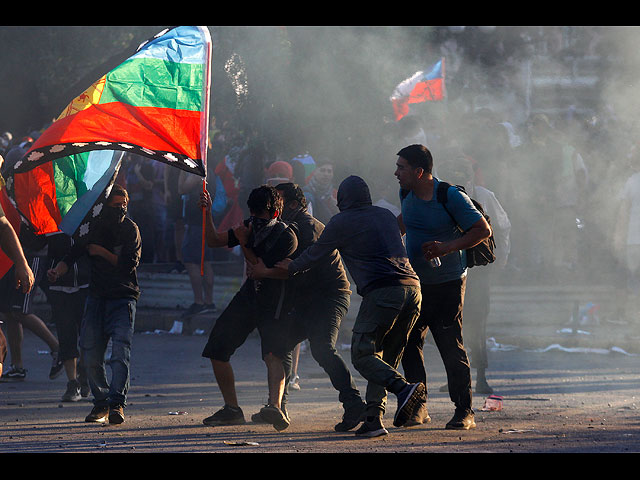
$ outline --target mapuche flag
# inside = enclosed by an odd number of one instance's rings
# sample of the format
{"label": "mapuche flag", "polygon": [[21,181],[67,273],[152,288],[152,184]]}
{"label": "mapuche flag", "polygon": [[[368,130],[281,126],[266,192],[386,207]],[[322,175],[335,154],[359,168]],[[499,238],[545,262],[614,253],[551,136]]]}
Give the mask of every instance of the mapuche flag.
{"label": "mapuche flag", "polygon": [[87,233],[91,219],[97,217],[116,177],[124,153],[129,152],[160,161],[205,178],[209,105],[211,41],[207,27],[180,26],[166,29],[142,44],[132,56],[97,80],[71,102],[51,125],[45,130],[13,168],[13,192],[17,207],[39,235],[61,230],[70,235]]}
{"label": "mapuche flag", "polygon": [[443,58],[435,64],[429,72],[423,71],[419,71],[396,86],[390,99],[392,103],[396,122],[409,113],[409,104],[420,103],[427,101],[436,101],[444,99],[445,95],[445,65],[444,58]]}

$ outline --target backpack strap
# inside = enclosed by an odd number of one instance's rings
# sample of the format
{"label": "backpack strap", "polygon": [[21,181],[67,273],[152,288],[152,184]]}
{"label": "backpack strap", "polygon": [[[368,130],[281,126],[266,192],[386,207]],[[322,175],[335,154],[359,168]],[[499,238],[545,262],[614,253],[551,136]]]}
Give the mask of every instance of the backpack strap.
{"label": "backpack strap", "polygon": [[458,223],[453,216],[446,206],[447,200],[447,194],[448,190],[451,186],[449,183],[440,181],[438,184],[436,194],[437,201],[441,204],[447,213],[449,215],[456,225],[458,225]]}

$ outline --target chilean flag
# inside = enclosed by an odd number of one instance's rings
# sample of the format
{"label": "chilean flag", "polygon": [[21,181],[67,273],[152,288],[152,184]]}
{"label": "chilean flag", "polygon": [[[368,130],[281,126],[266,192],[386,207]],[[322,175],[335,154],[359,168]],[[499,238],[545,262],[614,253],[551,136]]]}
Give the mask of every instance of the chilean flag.
{"label": "chilean flag", "polygon": [[396,86],[390,99],[392,103],[396,122],[409,113],[409,105],[413,103],[421,103],[427,101],[433,101],[442,100],[445,95],[445,59],[443,58],[436,63],[428,73],[424,71],[419,71]]}

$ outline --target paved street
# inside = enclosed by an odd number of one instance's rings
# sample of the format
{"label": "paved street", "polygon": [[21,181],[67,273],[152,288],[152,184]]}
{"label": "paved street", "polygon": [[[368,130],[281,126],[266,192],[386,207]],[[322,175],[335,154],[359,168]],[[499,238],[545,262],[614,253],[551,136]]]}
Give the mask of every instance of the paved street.
{"label": "paved street", "polygon": [[[85,424],[84,418],[91,409],[90,397],[74,404],[59,401],[67,383],[64,374],[54,380],[47,379],[51,360],[46,345],[26,330],[23,355],[28,374],[24,383],[0,383],[0,453],[80,452],[97,453],[268,453],[417,453],[494,452],[499,453],[640,452],[640,353],[637,333],[631,326],[617,322],[610,316],[611,290],[607,287],[574,288],[569,286],[525,287],[516,285],[496,286],[493,290],[492,311],[488,327],[489,381],[504,402],[501,411],[483,411],[487,395],[474,395],[477,429],[463,432],[443,429],[454,412],[447,393],[438,390],[446,382],[442,361],[431,342],[425,348],[425,360],[428,370],[430,423],[419,427],[397,429],[392,424],[397,399],[391,395],[384,421],[390,434],[374,439],[355,438],[353,432],[336,433],[333,428],[343,412],[328,378],[306,350],[300,356],[301,391],[292,392],[289,407],[292,425],[280,433],[268,425],[252,424],[249,418],[267,402],[266,369],[259,357],[258,335],[253,334],[232,360],[242,407],[248,424],[228,427],[205,427],[201,421],[223,405],[208,361],[200,356],[215,315],[196,317],[181,336],[167,333],[191,300],[187,275],[141,273],[143,296],[139,305],[132,355],[132,381],[124,425]],[[214,300],[222,310],[239,284],[238,277],[217,277]],[[343,324],[338,345],[349,365],[350,330],[360,301],[354,294],[350,310]],[[599,316],[571,322],[576,308],[596,302]],[[362,377],[352,369],[361,391],[366,385]],[[46,305],[40,304],[40,314],[47,320]]]}
{"label": "paved street", "polygon": [[[301,390],[292,393],[289,409],[293,424],[284,432],[276,432],[271,426],[250,423],[229,427],[206,427],[201,422],[221,405],[221,397],[214,383],[210,365],[200,354],[206,338],[198,335],[172,335],[164,333],[136,333],[133,346],[132,381],[125,423],[121,425],[86,424],[83,420],[92,407],[88,399],[72,404],[59,402],[65,387],[64,375],[52,381],[47,378],[51,359],[42,343],[27,331],[23,347],[28,379],[21,383],[0,383],[0,453],[26,452],[151,453],[175,452],[194,453],[348,453],[565,452],[640,452],[640,381],[640,356],[609,351],[605,353],[576,353],[555,349],[540,351],[509,345],[495,344],[490,353],[489,381],[503,398],[502,411],[482,411],[486,395],[475,395],[477,429],[463,432],[443,429],[453,410],[447,395],[438,390],[446,381],[435,347],[425,346],[430,385],[429,404],[432,423],[408,429],[393,428],[392,421],[397,402],[392,395],[384,421],[390,435],[373,439],[356,438],[352,433],[335,433],[332,426],[340,420],[341,408],[327,378],[307,352],[301,354]],[[266,402],[265,367],[259,359],[258,338],[253,335],[233,360],[240,398],[247,420]],[[364,388],[364,380],[356,374],[358,386]]]}

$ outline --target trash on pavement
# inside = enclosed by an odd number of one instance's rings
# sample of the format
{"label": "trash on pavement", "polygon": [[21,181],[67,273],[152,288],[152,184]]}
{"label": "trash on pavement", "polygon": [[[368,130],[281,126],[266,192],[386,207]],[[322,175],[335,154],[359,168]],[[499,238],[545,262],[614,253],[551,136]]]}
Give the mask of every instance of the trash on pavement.
{"label": "trash on pavement", "polygon": [[224,444],[232,446],[259,446],[259,443],[255,442],[243,441],[224,441]]}
{"label": "trash on pavement", "polygon": [[502,410],[503,402],[503,397],[496,395],[491,395],[486,398],[483,406],[480,411],[498,411]]}

